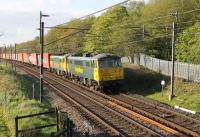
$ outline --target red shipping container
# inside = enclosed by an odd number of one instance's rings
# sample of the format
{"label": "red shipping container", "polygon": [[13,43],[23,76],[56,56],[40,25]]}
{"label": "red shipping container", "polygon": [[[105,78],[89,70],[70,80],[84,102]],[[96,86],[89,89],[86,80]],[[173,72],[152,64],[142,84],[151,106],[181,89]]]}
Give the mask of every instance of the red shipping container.
{"label": "red shipping container", "polygon": [[50,54],[48,53],[44,53],[43,56],[43,66],[44,68],[48,68],[49,70],[50,66]]}
{"label": "red shipping container", "polygon": [[5,59],[5,54],[3,54],[3,58]]}
{"label": "red shipping container", "polygon": [[30,55],[27,53],[23,53],[24,62],[27,63],[29,63],[29,59]]}
{"label": "red shipping container", "polygon": [[38,57],[37,53],[32,53],[31,56],[30,60],[31,64],[36,65],[37,67],[38,63],[38,60],[37,55]]}
{"label": "red shipping container", "polygon": [[[50,54],[48,53],[44,53],[43,56],[43,66],[44,68],[48,68],[49,70],[50,66]],[[40,60],[40,55],[38,55],[38,65],[39,67],[41,63]]]}
{"label": "red shipping container", "polygon": [[23,62],[24,62],[23,55],[22,53],[18,53],[18,61]]}
{"label": "red shipping container", "polygon": [[9,59],[9,54],[7,52],[6,57],[6,59]]}
{"label": "red shipping container", "polygon": [[10,54],[8,52],[7,57],[7,59],[10,59]]}
{"label": "red shipping container", "polygon": [[12,60],[15,60],[15,54],[12,54]]}

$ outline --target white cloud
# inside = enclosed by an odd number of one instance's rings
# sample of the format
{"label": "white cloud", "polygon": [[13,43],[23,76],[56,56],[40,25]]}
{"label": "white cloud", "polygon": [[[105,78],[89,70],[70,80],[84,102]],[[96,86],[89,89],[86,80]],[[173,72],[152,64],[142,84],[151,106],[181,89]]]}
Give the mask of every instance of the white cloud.
{"label": "white cloud", "polygon": [[70,9],[68,7],[71,1],[72,0],[10,0],[4,1],[0,0],[1,5],[0,6],[0,16],[1,20],[0,27],[0,33],[4,33],[5,35],[1,37],[0,38],[0,46],[4,43],[8,44],[18,42],[16,43],[27,41],[25,40],[30,40],[39,35],[38,34],[37,28],[39,27],[39,12],[42,11],[44,12],[42,13],[49,14],[51,18],[46,18],[44,19],[46,27],[47,26],[51,26],[68,21],[72,18],[81,16],[86,14],[87,12],[85,11],[81,12],[77,12]]}
{"label": "white cloud", "polygon": [[6,1],[2,2],[1,6],[0,4],[0,9],[1,11],[12,12],[10,13],[15,12],[32,12],[37,10],[40,9],[40,8],[42,4],[42,0],[23,0],[15,1],[17,0],[12,0],[10,1]]}
{"label": "white cloud", "polygon": [[[2,43],[18,43],[33,39],[34,37],[38,36],[38,32],[37,29],[39,26],[39,12],[41,11],[46,14],[48,14],[51,16],[49,18],[45,18],[43,19],[45,22],[45,26],[54,26],[54,25],[66,22],[73,18],[77,18],[87,14],[95,11],[96,8],[98,10],[103,8],[103,3],[106,8],[105,3],[100,0],[95,1],[91,0],[81,1],[83,0],[0,0],[0,17],[1,21],[0,26],[0,34],[4,32],[4,36],[0,37],[0,47]],[[120,0],[112,0],[116,3],[122,1]],[[111,0],[108,4],[112,4]],[[81,8],[85,6],[85,9]]]}

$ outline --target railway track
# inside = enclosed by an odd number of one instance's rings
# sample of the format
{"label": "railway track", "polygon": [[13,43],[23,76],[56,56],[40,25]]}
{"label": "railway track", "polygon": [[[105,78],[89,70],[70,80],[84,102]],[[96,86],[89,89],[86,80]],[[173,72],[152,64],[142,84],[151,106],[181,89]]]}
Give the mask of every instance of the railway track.
{"label": "railway track", "polygon": [[[153,105],[146,102],[145,101],[141,102],[135,98],[122,94],[115,96],[110,97],[101,93],[90,90],[86,87],[80,85],[72,86],[76,83],[73,83],[56,75],[52,75],[50,72],[45,72],[46,74],[45,81],[47,82],[56,89],[60,91],[70,91],[66,93],[71,99],[78,100],[82,100],[82,107],[86,108],[90,112],[94,115],[98,117],[100,121],[104,123],[104,129],[114,136],[132,136],[136,135],[141,136],[193,136],[199,136],[198,129],[196,130],[185,127],[185,126],[165,118],[170,118],[172,115],[169,114],[169,110],[163,108],[156,105]],[[38,76],[38,74],[35,69],[34,75]],[[59,84],[63,86],[55,86]],[[31,69],[28,66],[27,69]],[[185,118],[189,118],[186,115]],[[113,127],[109,127],[110,124]],[[92,102],[87,102],[90,100]],[[184,116],[180,118],[183,119]],[[113,128],[111,129],[108,128]],[[114,133],[115,130],[115,135]]]}
{"label": "railway track", "polygon": [[[66,100],[71,102],[84,112],[91,119],[112,136],[122,136],[126,137],[137,136],[143,136],[147,137],[156,136],[162,136],[162,135],[158,133],[131,119],[101,103],[92,98],[81,93],[80,92],[73,89],[72,88],[58,82],[59,79],[52,78],[52,76],[47,75],[48,76],[44,77],[44,82],[52,87],[58,94],[62,96],[62,98]],[[38,74],[39,73],[27,67],[18,65],[19,68],[38,78],[39,78]]]}
{"label": "railway track", "polygon": [[167,125],[167,126],[177,130],[184,133],[189,136],[199,137],[200,135],[200,120],[192,117],[187,116],[184,114],[179,113],[175,111],[165,107],[159,103],[154,103],[147,101],[146,100],[146,99],[140,97],[140,98],[132,96],[129,96],[125,94],[121,94],[119,95],[111,96],[117,100],[119,100],[123,103],[120,104],[127,108],[134,111],[147,116],[152,119],[163,124]]}

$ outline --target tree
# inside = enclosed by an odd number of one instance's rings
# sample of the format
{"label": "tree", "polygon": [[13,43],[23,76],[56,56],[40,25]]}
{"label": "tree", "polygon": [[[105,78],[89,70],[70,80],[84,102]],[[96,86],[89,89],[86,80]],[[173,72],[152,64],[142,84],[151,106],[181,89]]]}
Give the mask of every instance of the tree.
{"label": "tree", "polygon": [[177,39],[176,46],[176,57],[178,61],[192,63],[199,64],[200,62],[200,39],[199,34],[196,34],[196,32],[200,32],[200,23],[195,24],[195,25],[188,28],[181,33]]}
{"label": "tree", "polygon": [[39,41],[39,37],[37,37],[33,40],[28,41],[18,44],[17,45],[17,51],[18,53],[23,52],[25,52],[30,53],[35,52],[39,53],[39,47],[40,49]]}
{"label": "tree", "polygon": [[[127,7],[122,6],[118,6],[110,9],[97,18],[92,26],[91,30],[90,31],[88,35],[87,33],[86,41],[84,49],[84,51],[89,52],[113,52],[113,48],[114,50],[116,48],[114,42],[113,37],[115,37],[115,31],[118,31],[118,28],[119,24],[123,23],[123,22],[128,15],[126,8]],[[94,37],[87,37],[91,35],[96,36]]]}
{"label": "tree", "polygon": [[[59,41],[46,46],[45,49],[46,51],[53,52],[61,52],[65,53],[74,52],[82,52],[83,45],[84,41],[84,37],[91,27],[92,24],[95,19],[94,17],[89,17],[83,20],[78,20],[76,19],[71,21],[67,24],[62,26],[58,26],[58,27],[63,28],[70,28],[68,29],[58,29],[56,28],[52,29],[46,34],[45,39],[45,43],[50,43],[64,37],[67,37]],[[81,29],[89,29],[87,30],[76,30],[80,28]],[[71,34],[75,33],[77,33],[78,34],[74,35]],[[76,29],[69,29],[71,28],[78,28]],[[76,32],[82,31],[79,33]],[[73,35],[71,36],[69,35]]]}

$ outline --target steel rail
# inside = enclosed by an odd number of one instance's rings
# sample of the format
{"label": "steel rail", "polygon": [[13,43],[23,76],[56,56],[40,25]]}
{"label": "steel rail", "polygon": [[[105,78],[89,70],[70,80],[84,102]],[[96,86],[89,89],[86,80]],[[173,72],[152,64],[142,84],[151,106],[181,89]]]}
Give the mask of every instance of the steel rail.
{"label": "steel rail", "polygon": [[[134,125],[137,125],[138,127],[143,129],[144,130],[148,131],[148,133],[150,133],[155,136],[159,136],[159,134],[156,134],[158,133],[152,131],[152,130],[149,129],[144,126],[140,125],[142,124],[137,123],[129,118],[124,116],[121,114],[117,112],[116,112],[113,110],[105,106],[98,102],[93,99],[90,98],[83,94],[81,95],[83,96],[89,100],[94,100],[92,101],[99,105],[105,108],[113,113],[115,113],[115,115],[117,115],[124,119],[125,119],[130,122]],[[58,81],[54,80],[52,81],[56,82]],[[63,83],[62,85],[66,87]],[[76,91],[74,90],[74,92],[78,92]],[[60,82],[59,84],[61,84]],[[67,88],[69,88],[68,86]]]}
{"label": "steel rail", "polygon": [[[67,101],[71,102],[72,103],[77,107],[81,109],[83,111],[85,112],[83,113],[87,113],[87,115],[91,116],[94,121],[94,118],[96,122],[95,123],[97,122],[101,124],[101,127],[103,127],[103,129],[109,131],[108,133],[113,136],[124,136],[122,135],[121,135],[119,131],[118,131],[114,128],[109,125],[104,121],[100,118],[87,109],[82,105],[67,95],[62,92],[62,91],[55,87],[55,85],[48,82],[49,81],[44,80],[44,83],[48,84],[50,87],[57,91],[58,94]],[[38,74],[34,73],[30,71],[27,72],[27,70],[21,66],[17,64],[18,67],[23,70],[29,74],[30,74],[36,78],[39,79],[39,78]]]}
{"label": "steel rail", "polygon": [[[168,124],[171,125],[173,124],[173,127],[177,127],[180,129],[182,130],[180,131],[187,131],[189,134],[191,131],[192,135],[196,136],[199,135],[194,132],[189,130],[187,130],[187,129],[175,124],[175,126],[174,125],[174,124],[170,122],[165,120],[165,119],[160,118],[156,118],[155,116],[149,113],[146,113],[144,110],[143,112],[142,110],[143,114],[148,114],[148,116],[150,116],[154,118],[155,121],[157,119],[157,121],[163,121]],[[100,94],[106,98],[112,101],[114,101],[121,105],[122,105],[129,108],[129,109],[133,109],[133,106],[128,105],[128,104],[123,102],[123,103],[120,101],[107,96],[107,95],[102,94],[100,93],[96,92],[94,93],[99,95]],[[170,129],[166,127],[162,127],[163,129],[167,131],[177,135],[177,136],[181,136],[179,135],[183,136],[183,134],[175,132],[175,131],[171,129],[172,130],[167,130]],[[135,111],[136,109],[138,113],[139,111],[141,115],[141,113],[141,110],[138,109],[134,107]],[[80,85],[79,86],[79,87],[84,88],[88,90],[89,89],[84,86]],[[55,76],[60,78],[62,78],[56,75]],[[74,84],[76,84],[70,81],[68,81]],[[153,122],[154,124],[156,123],[154,122]],[[157,124],[158,126],[160,125],[158,124]],[[62,79],[65,80],[67,79]]]}

